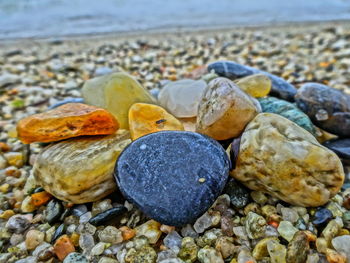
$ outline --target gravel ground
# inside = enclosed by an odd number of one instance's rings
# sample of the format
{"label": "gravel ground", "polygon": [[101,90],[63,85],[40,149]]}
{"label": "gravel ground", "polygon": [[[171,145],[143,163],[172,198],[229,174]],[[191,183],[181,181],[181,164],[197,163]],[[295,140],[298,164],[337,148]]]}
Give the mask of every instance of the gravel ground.
{"label": "gravel ground", "polygon": [[[346,252],[350,263],[350,235],[350,188],[349,184],[325,206],[332,213],[319,224],[314,222],[316,208],[309,209],[294,207],[259,192],[251,192],[240,186],[233,186],[242,189],[242,204],[235,203],[229,191],[218,198],[217,203],[194,224],[173,231],[172,227],[162,225],[160,231],[152,229],[152,222],[116,194],[98,202],[76,206],[54,200],[47,204],[34,207],[30,201],[33,191],[40,192],[31,173],[34,160],[43,145],[37,144],[23,145],[16,138],[16,122],[23,117],[46,110],[51,105],[66,98],[80,97],[80,90],[85,80],[114,71],[124,70],[135,76],[146,88],[155,92],[170,80],[177,80],[189,76],[189,72],[205,64],[218,60],[230,60],[256,67],[283,77],[297,86],[306,81],[320,82],[349,93],[350,76],[350,23],[326,23],[319,25],[302,25],[261,28],[245,28],[197,32],[157,33],[116,36],[112,35],[50,40],[38,40],[4,41],[0,44],[0,250],[0,262],[59,262],[53,247],[58,236],[68,234],[78,253],[66,259],[65,262],[161,262],[165,263],[188,262],[216,263],[225,262],[280,262],[278,252],[287,250],[287,262],[300,262],[300,255],[307,254],[308,262],[340,262],[346,262],[342,253]],[[87,222],[90,218],[119,204],[125,205],[129,212],[113,226],[94,226]],[[137,236],[129,240],[122,225],[130,230],[142,225],[138,232],[148,237]],[[285,237],[298,230],[305,230],[307,239],[289,240]],[[270,238],[281,241],[273,243],[275,247],[265,245]],[[264,228],[258,225],[265,221]]]}

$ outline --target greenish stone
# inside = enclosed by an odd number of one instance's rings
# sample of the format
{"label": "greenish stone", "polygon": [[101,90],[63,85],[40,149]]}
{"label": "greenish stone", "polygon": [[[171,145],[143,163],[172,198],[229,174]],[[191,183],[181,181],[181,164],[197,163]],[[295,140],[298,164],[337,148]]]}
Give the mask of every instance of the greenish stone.
{"label": "greenish stone", "polygon": [[265,97],[263,98],[259,98],[258,100],[261,106],[263,112],[274,113],[282,116],[297,124],[311,133],[311,134],[316,135],[316,131],[315,127],[307,115],[300,110],[293,104],[286,101],[282,100],[272,97]]}
{"label": "greenish stone", "polygon": [[288,246],[286,259],[287,263],[303,263],[305,262],[307,258],[307,254],[309,250],[310,249],[307,235],[303,232],[301,231],[297,231],[299,232],[296,232]]}
{"label": "greenish stone", "polygon": [[197,259],[198,246],[196,244],[193,238],[191,237],[184,237],[182,241],[181,248],[178,254],[178,257],[187,263],[192,263],[196,261]]}

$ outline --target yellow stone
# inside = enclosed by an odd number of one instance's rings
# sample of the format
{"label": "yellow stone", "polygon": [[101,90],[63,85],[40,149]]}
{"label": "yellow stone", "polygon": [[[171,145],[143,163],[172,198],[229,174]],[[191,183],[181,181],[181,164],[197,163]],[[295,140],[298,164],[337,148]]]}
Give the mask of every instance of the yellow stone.
{"label": "yellow stone", "polygon": [[268,95],[271,89],[272,84],[270,79],[266,76],[262,74],[255,74],[243,78],[238,80],[236,83],[240,89],[255,98],[264,97]]}
{"label": "yellow stone", "polygon": [[252,253],[252,255],[255,259],[260,260],[261,260],[269,255],[267,247],[267,243],[272,240],[278,241],[278,238],[276,237],[268,237],[259,241],[256,245]]}
{"label": "yellow stone", "polygon": [[123,72],[118,72],[91,79],[91,80],[86,81],[82,89],[82,95],[86,103],[106,109],[116,117],[122,129],[128,129],[128,113],[129,109],[133,104],[138,102],[151,103],[155,103],[155,101],[151,94],[145,89],[131,76]]}
{"label": "yellow stone", "polygon": [[49,193],[61,200],[77,204],[96,201],[115,191],[116,185],[113,176],[114,167],[117,159],[122,150],[131,142],[129,132],[125,130],[118,130],[115,134],[107,136],[95,136],[76,138],[71,139],[52,144],[43,149],[36,159],[33,170],[34,176],[37,182]]}
{"label": "yellow stone", "polygon": [[136,232],[136,236],[143,236],[147,237],[151,245],[152,244],[156,244],[159,239],[162,233],[160,230],[161,224],[154,220],[150,220],[135,228]]}
{"label": "yellow stone", "polygon": [[3,211],[0,215],[0,219],[3,219],[7,220],[16,213],[12,210],[7,210]]}
{"label": "yellow stone", "polygon": [[129,127],[132,140],[135,140],[140,137],[151,133],[168,130],[184,130],[182,123],[160,106],[150,104],[140,103],[135,103],[130,107],[129,114]]}

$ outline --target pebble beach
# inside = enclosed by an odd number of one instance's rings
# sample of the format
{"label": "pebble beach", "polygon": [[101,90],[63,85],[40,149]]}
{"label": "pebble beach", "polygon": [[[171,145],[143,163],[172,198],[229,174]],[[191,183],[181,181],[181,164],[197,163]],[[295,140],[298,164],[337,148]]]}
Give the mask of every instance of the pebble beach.
{"label": "pebble beach", "polygon": [[17,137],[16,126],[19,120],[36,113],[41,113],[65,100],[81,102],[81,88],[87,80],[115,72],[124,71],[135,77],[154,97],[169,82],[186,78],[197,79],[201,76],[209,63],[222,60],[227,60],[250,66],[281,77],[298,88],[305,82],[318,82],[350,94],[350,22],[328,22],[317,24],[300,24],[263,27],[254,27],[189,31],[139,33],[116,35],[112,34],[54,39],[37,39],[5,40],[0,43],[0,262],[17,262],[22,263],[41,262],[158,263],[251,263],[255,262],[288,263],[350,262],[350,176],[348,169],[349,159],[342,159],[345,172],[345,179],[340,191],[321,207],[307,207],[292,205],[258,190],[250,190],[231,178],[212,206],[192,223],[177,227],[160,224],[145,215],[117,191],[98,201],[76,205],[55,198],[44,191],[33,176],[33,166],[45,143],[23,144]]}

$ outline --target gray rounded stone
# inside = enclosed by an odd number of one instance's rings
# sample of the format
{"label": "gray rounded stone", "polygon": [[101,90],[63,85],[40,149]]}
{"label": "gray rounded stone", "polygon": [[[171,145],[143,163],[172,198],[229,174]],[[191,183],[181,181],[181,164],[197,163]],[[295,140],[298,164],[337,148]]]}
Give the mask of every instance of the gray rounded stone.
{"label": "gray rounded stone", "polygon": [[164,224],[176,226],[180,226],[192,222],[206,211],[214,202],[223,189],[227,180],[230,166],[228,156],[220,144],[207,136],[192,132],[178,131],[165,131],[151,134],[141,137],[124,150],[118,159],[115,170],[115,177],[118,185],[124,196],[148,216]]}

